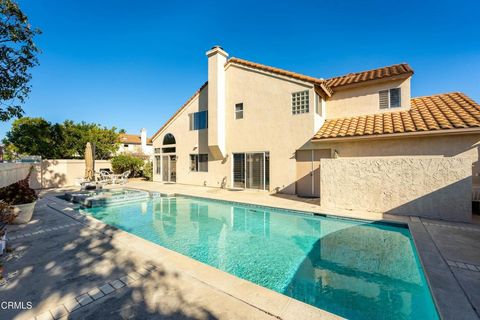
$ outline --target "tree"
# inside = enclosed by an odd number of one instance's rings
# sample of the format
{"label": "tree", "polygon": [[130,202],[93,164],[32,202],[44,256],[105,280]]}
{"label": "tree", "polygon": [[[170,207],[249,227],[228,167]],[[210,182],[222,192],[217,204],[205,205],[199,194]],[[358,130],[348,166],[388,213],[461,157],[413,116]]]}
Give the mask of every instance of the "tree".
{"label": "tree", "polygon": [[53,124],[41,118],[34,118],[24,117],[14,121],[11,130],[7,132],[6,137],[3,141],[10,153],[14,152],[19,154],[38,155],[45,159],[64,159],[83,158],[86,143],[90,142],[95,145],[96,159],[109,159],[118,149],[118,134],[115,127],[110,128],[102,127],[98,124],[82,122],[76,123],[68,120],[61,124],[57,123]]}
{"label": "tree", "polygon": [[10,0],[0,0],[0,121],[6,121],[15,117],[21,117],[23,110],[21,106],[29,95],[32,86],[28,84],[31,78],[30,69],[39,64],[36,55],[40,51],[35,45],[33,41],[34,36],[42,32],[38,29],[33,29],[28,22],[28,18],[20,9],[18,5]]}
{"label": "tree", "polygon": [[16,120],[13,122],[11,130],[7,133],[3,143],[9,148],[19,154],[36,155],[42,156],[43,158],[50,159],[61,158],[61,152],[60,152],[63,141],[62,127],[57,124],[52,125],[51,123],[41,118],[33,118],[25,117]]}
{"label": "tree", "polygon": [[99,124],[82,122],[77,123],[68,120],[63,123],[64,137],[64,153],[69,158],[83,158],[86,143],[90,142],[95,145],[95,153],[96,159],[109,159],[118,149],[118,139],[119,137],[115,127],[109,128],[100,126]]}

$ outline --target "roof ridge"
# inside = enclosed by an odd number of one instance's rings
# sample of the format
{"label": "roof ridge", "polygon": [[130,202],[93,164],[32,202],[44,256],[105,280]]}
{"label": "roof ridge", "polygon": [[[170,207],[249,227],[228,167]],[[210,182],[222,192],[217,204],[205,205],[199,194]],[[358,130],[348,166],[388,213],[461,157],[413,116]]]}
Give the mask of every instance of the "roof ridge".
{"label": "roof ridge", "polygon": [[333,93],[333,90],[329,87],[326,80],[322,78],[318,78],[302,74],[292,71],[262,64],[240,58],[232,57],[225,62],[225,66],[231,63],[235,63],[249,67],[265,71],[274,73],[299,80],[312,83],[315,85],[319,85],[330,97]]}
{"label": "roof ridge", "polygon": [[433,97],[446,95],[459,94],[463,96],[466,96],[465,93],[458,91],[451,91],[453,92],[439,93],[434,94],[430,95],[427,95],[415,97],[411,97],[410,101],[411,100],[417,99],[428,98]]}
{"label": "roof ridge", "polygon": [[408,66],[408,67],[413,73],[413,68],[412,70],[408,63],[402,62],[403,63],[394,64],[386,66],[380,67],[375,68],[361,71],[353,72],[346,74],[325,79],[328,81],[338,78],[339,78],[356,75],[364,73],[369,72],[380,70],[387,68],[391,68],[399,66]]}

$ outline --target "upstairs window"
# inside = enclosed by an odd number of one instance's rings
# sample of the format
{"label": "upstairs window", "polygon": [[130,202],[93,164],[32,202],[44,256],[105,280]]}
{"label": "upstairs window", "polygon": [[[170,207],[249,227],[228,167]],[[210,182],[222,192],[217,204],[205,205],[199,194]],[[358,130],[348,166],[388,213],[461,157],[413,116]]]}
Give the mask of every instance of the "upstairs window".
{"label": "upstairs window", "polygon": [[208,111],[206,110],[189,114],[190,120],[190,130],[199,130],[208,128]]}
{"label": "upstairs window", "polygon": [[243,103],[238,103],[236,104],[235,105],[235,119],[243,119]]}
{"label": "upstairs window", "polygon": [[292,113],[293,115],[298,114],[308,113],[309,111],[309,91],[307,90],[305,91],[304,91],[292,93]]}
{"label": "upstairs window", "polygon": [[191,154],[190,157],[190,171],[197,172],[208,172],[208,154]]}
{"label": "upstairs window", "polygon": [[379,103],[380,109],[383,109],[396,108],[401,106],[401,89],[399,88],[394,88],[392,89],[379,91]]}

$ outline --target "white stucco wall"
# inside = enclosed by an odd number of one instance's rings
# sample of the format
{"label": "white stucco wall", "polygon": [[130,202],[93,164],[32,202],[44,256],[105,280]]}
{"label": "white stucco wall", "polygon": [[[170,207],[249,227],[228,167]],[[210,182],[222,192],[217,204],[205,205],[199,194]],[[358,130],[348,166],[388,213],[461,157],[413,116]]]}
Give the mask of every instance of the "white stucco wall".
{"label": "white stucco wall", "polygon": [[[60,159],[56,160],[44,160],[40,163],[0,163],[0,188],[16,182],[26,177],[31,166],[34,168],[30,180],[30,186],[34,189],[52,188],[70,186],[77,184],[79,179],[83,178],[85,173],[85,161],[81,159]],[[109,160],[95,160],[95,170],[106,168],[111,169],[111,164]]]}
{"label": "white stucco wall", "polygon": [[380,212],[402,215],[410,215],[457,221],[471,221],[472,158],[468,157],[437,158],[403,157],[403,158],[321,159],[321,205],[327,208],[350,209]]}
{"label": "white stucco wall", "polygon": [[0,163],[0,188],[7,186],[25,178],[27,175],[32,164],[28,163]]}
{"label": "white stucco wall", "polygon": [[[216,135],[217,126],[211,127],[211,114],[209,109],[209,128],[201,130],[189,130],[189,113],[197,112],[209,108],[209,97],[208,92],[211,88],[209,83],[162,132],[157,135],[153,141],[154,148],[161,148],[164,136],[168,133],[174,134],[176,141],[177,169],[177,183],[217,187],[225,186],[232,187],[232,153],[270,151],[270,191],[277,191],[287,193],[295,193],[296,170],[295,151],[303,147],[315,133],[314,108],[315,93],[313,86],[302,82],[279,78],[271,75],[246,68],[234,66],[226,68],[226,96],[225,111],[226,147],[227,157],[223,159],[215,158],[208,147],[210,135]],[[305,90],[309,90],[309,113],[292,115],[291,93]],[[190,154],[207,153],[209,157],[208,172],[193,172],[189,171],[190,159]],[[234,110],[236,103],[243,103],[244,108],[243,119],[235,119]],[[161,181],[161,175],[154,174],[154,181]]]}
{"label": "white stucco wall", "polygon": [[[410,109],[410,100],[411,96],[410,89],[410,78],[406,79],[399,79],[392,81],[387,81],[376,83],[366,83],[363,85],[351,88],[339,88],[335,93],[327,102],[326,107],[326,118],[328,119],[348,117],[396,111],[402,111]],[[379,109],[379,91],[384,90],[391,89],[393,88],[401,88],[401,107],[398,107],[390,109]]]}

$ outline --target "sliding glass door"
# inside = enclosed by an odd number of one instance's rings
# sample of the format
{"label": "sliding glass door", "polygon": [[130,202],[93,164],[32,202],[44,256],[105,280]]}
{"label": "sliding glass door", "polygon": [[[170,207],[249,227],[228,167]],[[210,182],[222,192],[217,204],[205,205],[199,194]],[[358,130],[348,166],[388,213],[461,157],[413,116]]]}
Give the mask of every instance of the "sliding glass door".
{"label": "sliding glass door", "polygon": [[233,154],[234,163],[233,164],[233,184],[235,188],[245,188],[245,154]]}
{"label": "sliding glass door", "polygon": [[269,152],[258,152],[256,153],[241,153],[233,154],[233,187],[268,190],[269,188]]}

